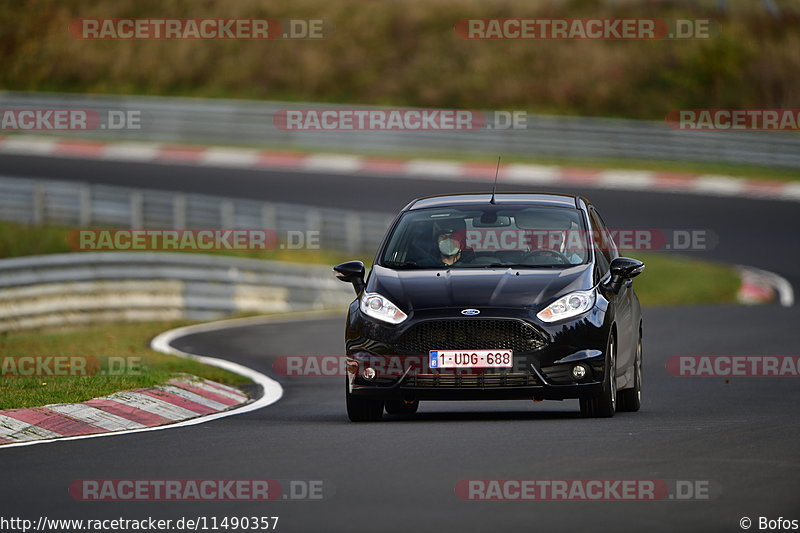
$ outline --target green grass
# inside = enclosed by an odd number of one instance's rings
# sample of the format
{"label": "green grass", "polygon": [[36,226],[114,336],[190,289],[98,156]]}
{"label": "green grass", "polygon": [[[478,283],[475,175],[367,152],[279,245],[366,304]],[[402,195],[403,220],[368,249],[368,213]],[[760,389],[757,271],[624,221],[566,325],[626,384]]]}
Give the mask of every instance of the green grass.
{"label": "green grass", "polygon": [[33,226],[0,221],[0,258],[8,258],[31,255],[36,255],[56,253],[68,253],[72,251],[68,245],[67,236],[69,229],[55,226]]}
{"label": "green grass", "polygon": [[[0,379],[0,409],[32,407],[55,403],[74,403],[124,390],[154,386],[165,382],[178,373],[186,373],[228,384],[235,385],[246,383],[247,379],[236,374],[191,360],[159,353],[149,349],[149,339],[168,329],[188,324],[188,322],[149,322],[145,323],[115,323],[70,329],[29,331],[0,334],[0,358],[19,356],[94,356],[106,372],[99,372],[95,375],[81,376],[16,377],[5,375]],[[130,360],[132,367],[123,372],[109,372],[105,362],[109,356],[139,358]]]}
{"label": "green grass", "polygon": [[[71,249],[68,243],[68,234],[76,228],[52,226],[32,226],[9,222],[0,221],[0,259],[4,259],[16,257],[57,253],[81,253]],[[175,250],[168,253],[201,253],[213,255],[224,255],[245,258],[320,264],[335,264],[351,259],[349,255],[333,251],[308,249],[278,249],[271,250],[205,250],[201,252],[190,250]],[[372,256],[365,261],[370,264]]]}
{"label": "green grass", "polygon": [[646,270],[633,281],[636,292],[643,306],[665,306],[720,303],[734,303],[740,283],[739,275],[731,266],[673,254],[653,252],[648,253],[630,252],[624,255],[640,259],[646,263]]}

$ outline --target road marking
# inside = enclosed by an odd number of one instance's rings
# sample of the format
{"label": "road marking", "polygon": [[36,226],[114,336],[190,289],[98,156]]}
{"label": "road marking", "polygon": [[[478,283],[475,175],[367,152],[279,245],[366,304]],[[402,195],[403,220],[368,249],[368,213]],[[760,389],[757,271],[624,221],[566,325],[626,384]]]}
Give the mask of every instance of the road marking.
{"label": "road marking", "polygon": [[240,390],[230,386],[208,380],[200,379],[195,381],[188,380],[183,382],[196,387],[208,390],[209,392],[226,395],[233,399],[247,398],[247,396]]}
{"label": "road marking", "polygon": [[156,144],[130,143],[109,143],[102,155],[102,159],[130,161],[148,161],[155,160],[159,153],[160,145]]}
{"label": "road marking", "polygon": [[410,175],[427,176],[441,178],[454,178],[459,177],[462,173],[461,163],[448,161],[434,160],[414,159],[408,161],[405,168],[405,173]]}
{"label": "road marking", "polygon": [[169,423],[174,420],[133,406],[128,404],[106,398],[95,398],[84,403],[91,406],[132,421],[137,422],[145,426],[154,426]]}
{"label": "road marking", "polygon": [[741,273],[744,283],[750,283],[754,285],[766,285],[770,287],[777,293],[779,303],[785,307],[791,307],[794,303],[794,293],[793,288],[790,282],[778,274],[768,271],[748,266],[738,265],[737,266]]}
{"label": "road marking", "polygon": [[607,170],[600,173],[599,180],[601,186],[609,188],[620,189],[648,189],[652,187],[654,179],[653,173],[645,171],[623,170]]}
{"label": "road marking", "polygon": [[119,431],[127,429],[134,429],[146,427],[143,425],[135,422],[85,404],[64,404],[60,405],[49,405],[48,409],[67,416],[92,425],[97,426],[108,431]]}
{"label": "road marking", "polygon": [[3,448],[11,447],[18,443],[25,442],[34,439],[32,443],[39,439],[50,439],[62,436],[52,431],[37,427],[25,422],[4,415],[0,415],[0,437],[16,442],[13,444],[5,444]]}
{"label": "road marking", "polygon": [[305,158],[305,169],[312,170],[321,170],[334,172],[349,173],[358,171],[361,167],[361,158],[357,156],[352,156],[333,154],[315,154]]}
{"label": "road marking", "polygon": [[188,401],[205,407],[213,411],[220,411],[228,408],[229,406],[212,400],[199,395],[193,392],[171,385],[163,385],[155,387],[155,390],[162,391],[181,398]]}
{"label": "road marking", "polygon": [[7,137],[2,146],[3,152],[9,152],[25,154],[46,155],[54,155],[58,146],[58,140],[51,138],[15,137]]}
{"label": "road marking", "polygon": [[740,179],[716,175],[702,175],[697,177],[694,183],[694,188],[696,191],[725,196],[734,196],[742,194],[744,190],[744,181]]}
{"label": "road marking", "polygon": [[168,419],[171,421],[178,421],[198,416],[198,413],[173,404],[161,399],[138,392],[120,392],[108,397],[106,399],[120,403],[120,405],[128,405],[136,408]]}
{"label": "road marking", "polygon": [[556,166],[550,166],[526,164],[508,164],[503,170],[501,182],[505,181],[515,183],[531,184],[534,183],[554,183],[560,180],[561,175],[560,168]]}
{"label": "road marking", "polygon": [[199,382],[190,383],[185,381],[181,382],[182,381],[171,380],[167,385],[175,385],[191,392],[194,392],[206,398],[225,405],[226,408],[235,405],[244,401],[241,397],[235,399],[230,396],[224,394],[223,391],[209,387],[202,387],[198,386]]}
{"label": "road marking", "polygon": [[[239,374],[249,379],[261,387],[263,391],[262,396],[256,400],[228,410],[200,416],[189,412],[196,417],[163,425],[105,433],[62,437],[49,431],[43,439],[4,444],[0,449],[90,438],[97,438],[186,427],[257,410],[277,402],[282,396],[283,390],[278,382],[259,372],[237,363],[213,357],[196,355],[176,349],[170,345],[175,339],[192,334],[259,324],[288,323],[316,318],[326,318],[332,316],[333,311],[303,311],[287,315],[239,318],[182,327],[164,332],[154,338],[151,342],[151,348],[157,351],[194,360]],[[133,392],[120,392],[104,398],[108,400],[123,399],[126,404],[136,404],[138,399],[139,408],[163,416],[179,408],[175,406],[163,407],[167,402],[161,402],[157,410],[152,406],[160,400]],[[12,419],[5,426],[14,425],[26,431],[31,426]],[[3,419],[9,417],[0,416],[0,429],[4,427]],[[0,438],[11,438],[0,431]]]}
{"label": "road marking", "polygon": [[217,147],[213,147],[206,150],[202,156],[199,163],[200,165],[227,167],[251,167],[257,163],[259,156],[259,151],[254,149],[241,149]]}

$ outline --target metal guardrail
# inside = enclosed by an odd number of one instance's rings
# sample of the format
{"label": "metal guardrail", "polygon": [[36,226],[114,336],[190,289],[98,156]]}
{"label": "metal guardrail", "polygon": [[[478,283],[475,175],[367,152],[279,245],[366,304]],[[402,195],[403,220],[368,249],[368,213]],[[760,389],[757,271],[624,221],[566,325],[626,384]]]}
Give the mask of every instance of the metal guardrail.
{"label": "metal guardrail", "polygon": [[353,298],[352,288],[334,278],[329,267],[250,259],[182,253],[116,252],[86,252],[15,258],[0,261],[0,331],[69,324],[82,324],[116,320],[153,320],[176,319],[204,320],[248,312],[258,313],[332,308],[346,306]]}
{"label": "metal guardrail", "polygon": [[0,92],[0,108],[25,109],[92,109],[102,113],[108,110],[137,111],[141,113],[141,129],[99,130],[69,133],[73,136],[150,141],[215,143],[341,151],[360,151],[410,153],[478,153],[536,156],[564,156],[578,158],[625,158],[720,162],[794,168],[800,168],[800,135],[777,132],[697,132],[672,130],[663,122],[562,116],[528,115],[527,128],[519,130],[484,129],[473,131],[438,132],[405,132],[401,131],[359,132],[338,131],[332,132],[286,131],[273,126],[273,118],[277,112],[286,109],[338,108],[343,109],[375,109],[367,106],[214,99]]}
{"label": "metal guardrail", "polygon": [[84,228],[178,229],[261,229],[274,230],[281,238],[291,232],[311,232],[318,232],[319,248],[354,254],[373,253],[392,219],[391,215],[375,212],[365,212],[294,204],[274,203],[252,200],[221,198],[214,196],[83,183],[0,176],[0,219],[25,224],[70,226]]}

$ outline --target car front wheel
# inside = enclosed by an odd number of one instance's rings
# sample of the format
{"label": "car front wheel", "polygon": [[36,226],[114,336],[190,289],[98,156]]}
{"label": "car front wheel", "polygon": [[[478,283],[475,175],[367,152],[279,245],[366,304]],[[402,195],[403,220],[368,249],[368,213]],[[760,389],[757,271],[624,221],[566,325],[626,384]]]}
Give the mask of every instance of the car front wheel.
{"label": "car front wheel", "polygon": [[636,358],[634,365],[634,384],[633,388],[621,390],[619,393],[618,411],[634,412],[639,411],[641,406],[642,370],[642,342],[640,337],[637,346]]}
{"label": "car front wheel", "polygon": [[346,381],[346,406],[349,419],[354,422],[373,422],[382,420],[384,406],[384,402],[382,398],[375,398],[368,396],[357,396],[350,393],[349,386]]}
{"label": "car front wheel", "polygon": [[580,399],[580,409],[583,417],[594,418],[612,417],[615,413],[616,409],[617,392],[616,387],[616,343],[613,334],[609,340],[607,351],[606,370],[604,378],[602,391],[594,397]]}

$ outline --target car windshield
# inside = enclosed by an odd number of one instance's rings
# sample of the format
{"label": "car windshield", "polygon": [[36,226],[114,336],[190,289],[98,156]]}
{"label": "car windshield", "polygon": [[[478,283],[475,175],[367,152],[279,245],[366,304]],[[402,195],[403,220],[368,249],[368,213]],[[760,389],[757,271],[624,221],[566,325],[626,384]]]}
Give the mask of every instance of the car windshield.
{"label": "car windshield", "polygon": [[563,268],[586,263],[588,259],[587,236],[582,212],[575,208],[519,205],[488,205],[479,207],[471,205],[463,207],[433,208],[407,212],[400,218],[378,263],[382,266],[395,269],[504,268]]}

